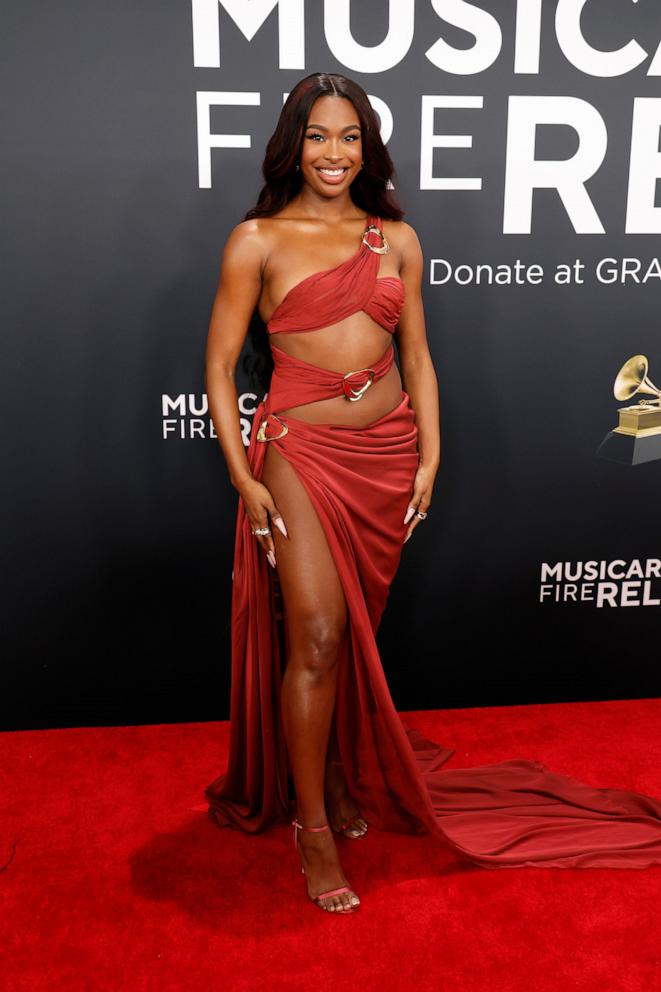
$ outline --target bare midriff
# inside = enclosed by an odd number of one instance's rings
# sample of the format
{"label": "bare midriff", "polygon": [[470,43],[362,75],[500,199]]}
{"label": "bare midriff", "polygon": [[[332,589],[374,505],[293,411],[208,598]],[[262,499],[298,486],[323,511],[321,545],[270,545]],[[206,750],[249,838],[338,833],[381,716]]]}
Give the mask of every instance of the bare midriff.
{"label": "bare midriff", "polygon": [[[381,357],[392,342],[392,335],[363,311],[359,311],[327,327],[311,331],[274,333],[270,335],[271,342],[286,353],[318,367],[335,371],[341,374],[369,367]],[[311,423],[326,423],[347,424],[358,427],[365,426],[397,407],[402,398],[402,383],[398,367],[394,361],[385,376],[373,382],[358,401],[350,401],[342,395],[276,411],[283,418],[288,415]]]}

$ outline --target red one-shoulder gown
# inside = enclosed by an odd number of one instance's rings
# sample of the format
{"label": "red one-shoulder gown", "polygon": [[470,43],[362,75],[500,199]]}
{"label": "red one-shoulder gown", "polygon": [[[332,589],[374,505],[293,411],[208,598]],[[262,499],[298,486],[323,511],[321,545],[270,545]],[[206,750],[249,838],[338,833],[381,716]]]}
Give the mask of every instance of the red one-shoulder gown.
{"label": "red one-shoulder gown", "polygon": [[[486,867],[577,867],[640,868],[661,864],[661,800],[624,790],[596,788],[552,771],[536,761],[520,757],[474,768],[444,768],[454,750],[428,740],[414,728],[405,726],[393,705],[374,638],[399,564],[406,528],[402,522],[411,496],[418,459],[416,419],[405,391],[397,407],[364,427],[308,423],[293,417],[277,418],[278,410],[360,389],[370,376],[364,369],[349,378],[296,359],[272,345],[275,368],[269,392],[257,408],[247,455],[254,478],[260,479],[266,445],[272,443],[297,472],[321,521],[345,594],[349,616],[348,633],[339,663],[335,714],[338,742],[349,790],[368,823],[378,829],[415,834],[431,832],[463,858]],[[284,626],[278,615],[277,578],[252,532],[242,502],[239,498],[233,568],[230,742],[228,768],[204,790],[210,816],[217,824],[255,833],[292,819],[294,800],[280,710],[280,688],[286,657]],[[288,294],[267,325],[270,332],[311,330],[329,325],[362,308],[391,331],[397,321],[398,281],[378,278],[379,242],[367,228],[357,253],[341,265],[306,278]],[[375,380],[385,374],[393,360],[392,343],[371,371]],[[380,218],[371,215],[368,222],[380,229]]]}

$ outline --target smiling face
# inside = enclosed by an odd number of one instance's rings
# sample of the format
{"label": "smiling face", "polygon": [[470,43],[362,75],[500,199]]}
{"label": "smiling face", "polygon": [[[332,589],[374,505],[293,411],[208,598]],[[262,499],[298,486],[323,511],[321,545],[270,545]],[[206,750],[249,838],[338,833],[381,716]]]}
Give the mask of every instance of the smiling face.
{"label": "smiling face", "polygon": [[324,95],[318,98],[312,106],[303,142],[300,165],[304,179],[315,190],[326,196],[345,191],[359,172],[362,160],[362,147],[360,119],[351,101],[345,98]]}

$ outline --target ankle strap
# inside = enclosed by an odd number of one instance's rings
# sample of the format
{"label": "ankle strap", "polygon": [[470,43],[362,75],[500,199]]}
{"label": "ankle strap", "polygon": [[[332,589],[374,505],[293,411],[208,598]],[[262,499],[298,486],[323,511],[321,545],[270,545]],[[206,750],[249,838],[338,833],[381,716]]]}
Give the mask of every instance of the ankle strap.
{"label": "ankle strap", "polygon": [[317,832],[330,829],[328,823],[318,827],[313,827],[303,826],[295,817],[292,823],[297,828],[310,831]]}

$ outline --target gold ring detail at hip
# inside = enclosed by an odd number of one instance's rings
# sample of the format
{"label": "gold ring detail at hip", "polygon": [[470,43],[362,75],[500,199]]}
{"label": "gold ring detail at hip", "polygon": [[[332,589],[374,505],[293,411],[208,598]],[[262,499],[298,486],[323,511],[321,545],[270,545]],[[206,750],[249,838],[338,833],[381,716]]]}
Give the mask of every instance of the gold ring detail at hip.
{"label": "gold ring detail at hip", "polygon": [[[288,426],[278,418],[275,414],[271,413],[262,421],[256,435],[256,440],[262,442],[278,439],[284,436],[288,433]],[[281,425],[282,429],[279,434],[269,437],[266,434],[266,429],[269,417],[273,418],[275,420]]]}

